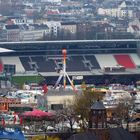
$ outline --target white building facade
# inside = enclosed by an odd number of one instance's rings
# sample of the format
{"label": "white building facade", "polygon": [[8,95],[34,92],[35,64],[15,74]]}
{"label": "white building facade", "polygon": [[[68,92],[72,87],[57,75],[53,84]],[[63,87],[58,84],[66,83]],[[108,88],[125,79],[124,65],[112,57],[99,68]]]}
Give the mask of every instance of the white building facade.
{"label": "white building facade", "polygon": [[105,15],[113,17],[123,18],[128,17],[129,18],[133,18],[135,15],[135,10],[133,5],[129,3],[128,3],[125,1],[123,2],[119,5],[115,7],[109,8],[99,8],[98,11],[99,16],[100,15],[104,15],[105,17]]}

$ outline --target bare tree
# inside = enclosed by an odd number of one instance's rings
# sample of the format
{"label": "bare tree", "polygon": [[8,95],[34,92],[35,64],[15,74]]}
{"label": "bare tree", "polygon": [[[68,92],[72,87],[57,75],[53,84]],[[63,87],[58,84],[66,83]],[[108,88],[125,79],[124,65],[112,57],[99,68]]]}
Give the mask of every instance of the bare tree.
{"label": "bare tree", "polygon": [[57,117],[56,118],[57,124],[62,123],[62,124],[67,123],[68,127],[67,125],[68,128],[70,125],[70,129],[67,129],[71,131],[69,132],[73,132],[73,126],[75,123],[77,119],[75,118],[77,118],[75,113],[73,109],[73,104],[70,103],[70,101],[65,101],[69,104],[66,105],[66,103],[64,103],[64,107],[63,110],[59,110],[57,113]]}
{"label": "bare tree", "polygon": [[101,101],[102,97],[103,99],[104,93],[93,90],[91,89],[93,88],[89,88],[89,89],[84,90],[82,94],[83,95],[77,95],[75,99],[73,107],[74,107],[74,111],[77,117],[78,115],[79,117],[79,121],[81,122],[81,126],[84,130],[85,129],[88,127],[88,123],[87,123],[89,119],[89,114],[90,108],[94,102],[98,100],[99,98]]}

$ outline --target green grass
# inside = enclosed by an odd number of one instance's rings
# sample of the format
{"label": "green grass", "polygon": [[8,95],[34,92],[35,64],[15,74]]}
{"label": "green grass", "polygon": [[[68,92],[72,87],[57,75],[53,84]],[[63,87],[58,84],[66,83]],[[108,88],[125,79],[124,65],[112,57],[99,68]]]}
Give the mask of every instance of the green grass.
{"label": "green grass", "polygon": [[12,80],[12,83],[14,83],[19,86],[22,87],[25,82],[30,83],[38,83],[42,81],[43,81],[44,78],[40,76],[13,76],[11,80]]}

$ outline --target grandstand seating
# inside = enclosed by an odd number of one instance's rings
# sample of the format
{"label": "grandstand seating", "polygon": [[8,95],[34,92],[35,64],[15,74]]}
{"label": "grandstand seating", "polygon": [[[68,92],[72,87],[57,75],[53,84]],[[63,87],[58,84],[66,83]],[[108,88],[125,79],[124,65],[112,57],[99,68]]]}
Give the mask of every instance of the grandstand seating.
{"label": "grandstand seating", "polygon": [[46,72],[54,72],[56,67],[56,65],[53,59],[49,59],[47,60],[46,61]]}
{"label": "grandstand seating", "polygon": [[16,67],[16,72],[24,72],[25,70],[19,58],[20,57],[1,57],[1,60],[4,66],[4,64],[11,65],[15,65]]}
{"label": "grandstand seating", "polygon": [[90,70],[86,67],[85,66],[83,61],[84,61],[83,57],[81,56],[71,56],[69,61],[68,59],[67,62],[67,71],[88,71]]}
{"label": "grandstand seating", "polygon": [[88,55],[84,57],[87,59],[85,60],[89,60],[92,66],[90,67],[93,69],[100,69],[100,66],[98,62],[97,61],[97,60],[94,55]]}
{"label": "grandstand seating", "polygon": [[63,60],[62,59],[63,58],[54,60],[55,64],[56,65],[55,70],[58,72],[63,69]]}
{"label": "grandstand seating", "polygon": [[136,54],[130,54],[129,57],[130,55],[133,61],[134,63],[135,61],[135,65],[139,68],[140,68],[140,57]]}
{"label": "grandstand seating", "polygon": [[36,62],[37,66],[38,66],[37,70],[41,72],[44,71],[48,70],[45,68],[47,67],[46,60],[43,56],[36,56],[38,57],[35,56],[30,58],[33,60],[31,61]]}
{"label": "grandstand seating", "polygon": [[[0,45],[3,48],[10,49],[14,51],[6,53],[1,53],[0,60],[0,73],[4,67],[4,72],[10,72],[16,76],[33,75],[39,74],[47,78],[46,82],[51,85],[55,83],[58,78],[59,74],[56,72],[60,72],[63,66],[63,54],[62,50],[66,49],[67,53],[66,70],[69,76],[74,79],[74,84],[76,83],[81,84],[83,80],[85,83],[96,84],[103,84],[114,83],[119,83],[119,82],[124,84],[137,81],[140,79],[140,59],[137,53],[139,53],[138,44],[140,41],[136,39],[127,39],[123,40],[73,40],[61,41],[63,40],[55,41],[41,41],[19,42],[1,42]],[[82,79],[74,78],[81,75]]]}
{"label": "grandstand seating", "polygon": [[29,58],[30,57],[19,57],[22,64],[26,71],[33,71],[33,70],[30,65],[30,61],[31,62]]}
{"label": "grandstand seating", "polygon": [[0,73],[3,72],[3,65],[4,64],[0,63]]}
{"label": "grandstand seating", "polygon": [[132,69],[136,68],[136,67],[133,61],[129,55],[127,54],[118,54],[114,55],[114,56],[119,65],[126,67],[124,68],[128,68]]}
{"label": "grandstand seating", "polygon": [[[89,55],[83,54],[85,55],[71,55],[67,56],[68,58],[66,62],[66,68],[68,72],[81,71],[90,71],[96,69],[100,69],[104,70],[104,68],[111,67],[111,68],[115,67],[119,65],[123,66],[126,68],[133,68],[140,67],[140,59],[137,54],[114,54],[116,55],[110,54],[101,54]],[[31,56],[13,57],[1,57],[0,70],[0,72],[2,68],[2,64],[9,64],[16,65],[16,73],[28,71],[33,71],[37,70],[39,72],[55,72],[62,68],[63,61],[61,56],[58,56],[58,58],[54,56],[45,56],[41,55],[39,56]]]}
{"label": "grandstand seating", "polygon": [[0,61],[0,73],[3,72],[3,64],[1,60]]}
{"label": "grandstand seating", "polygon": [[[30,57],[21,57],[20,59],[23,65],[27,72],[28,71],[37,70],[37,71],[42,72],[54,72],[55,70],[55,65],[54,60],[50,59],[45,60],[47,59],[43,56],[31,56],[33,57],[28,58]],[[33,67],[32,66],[33,63],[35,66],[35,68]]]}
{"label": "grandstand seating", "polygon": [[105,66],[109,67],[110,66],[116,66],[118,64],[114,58],[112,54],[99,54],[95,55],[95,56],[102,70],[103,69],[104,69]]}

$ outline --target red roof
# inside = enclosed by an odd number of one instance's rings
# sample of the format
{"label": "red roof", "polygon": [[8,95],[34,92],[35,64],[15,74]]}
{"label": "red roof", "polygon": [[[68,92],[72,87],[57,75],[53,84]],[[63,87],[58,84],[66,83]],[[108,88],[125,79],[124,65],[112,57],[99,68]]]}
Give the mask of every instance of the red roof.
{"label": "red roof", "polygon": [[50,117],[54,115],[53,113],[45,112],[41,110],[36,109],[32,111],[23,112],[25,113],[21,114],[25,117]]}
{"label": "red roof", "polygon": [[57,10],[48,10],[47,13],[47,15],[59,14],[59,11]]}

